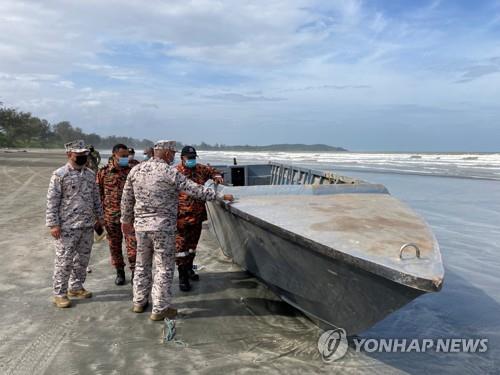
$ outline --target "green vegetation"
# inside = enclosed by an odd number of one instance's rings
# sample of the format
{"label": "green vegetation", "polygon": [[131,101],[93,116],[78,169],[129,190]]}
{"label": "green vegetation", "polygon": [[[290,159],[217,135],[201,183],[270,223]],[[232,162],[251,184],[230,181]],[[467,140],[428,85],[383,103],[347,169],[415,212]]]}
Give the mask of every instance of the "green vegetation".
{"label": "green vegetation", "polygon": [[[62,148],[64,143],[81,138],[89,145],[93,145],[98,149],[111,149],[115,144],[120,143],[140,149],[154,145],[152,141],[146,139],[140,140],[134,138],[113,136],[102,137],[95,133],[87,134],[83,132],[81,128],[72,126],[70,122],[64,121],[51,125],[47,120],[38,118],[27,112],[22,112],[12,108],[3,108],[0,101],[0,147],[27,148]],[[301,144],[276,144],[264,146],[237,145],[233,146],[219,144],[211,145],[204,142],[198,145],[193,145],[197,150],[214,151],[246,151],[250,152],[267,151],[294,152],[338,152],[347,151],[346,149],[322,144],[309,145]],[[182,143],[178,142],[178,149],[182,149]]]}
{"label": "green vegetation", "polygon": [[88,145],[93,144],[96,148],[107,149],[111,149],[116,143],[122,143],[137,148],[143,148],[154,145],[152,141],[146,139],[140,140],[128,137],[120,137],[114,136],[102,137],[95,133],[87,134],[83,132],[81,128],[72,126],[69,122],[65,121],[54,124],[50,124],[47,120],[37,118],[26,112],[21,112],[12,108],[4,108],[0,107],[0,147],[31,148],[62,148],[64,144],[70,141],[78,139],[83,139]]}

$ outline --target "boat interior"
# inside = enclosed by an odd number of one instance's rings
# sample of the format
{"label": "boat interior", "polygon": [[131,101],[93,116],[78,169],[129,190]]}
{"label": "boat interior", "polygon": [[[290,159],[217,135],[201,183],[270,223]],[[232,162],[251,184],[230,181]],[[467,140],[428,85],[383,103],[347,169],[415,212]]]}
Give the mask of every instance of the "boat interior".
{"label": "boat interior", "polygon": [[219,165],[213,166],[223,173],[226,186],[232,186],[281,185],[313,185],[336,184],[367,184],[366,182],[356,179],[327,172],[311,169],[290,165],[271,162],[264,164],[238,165],[235,160],[235,165]]}

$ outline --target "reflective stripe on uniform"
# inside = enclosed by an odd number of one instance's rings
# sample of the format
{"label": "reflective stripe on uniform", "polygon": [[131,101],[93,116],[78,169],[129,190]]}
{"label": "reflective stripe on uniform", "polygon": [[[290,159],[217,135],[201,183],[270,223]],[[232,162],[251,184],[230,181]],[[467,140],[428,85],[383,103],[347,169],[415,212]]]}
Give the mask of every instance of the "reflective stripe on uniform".
{"label": "reflective stripe on uniform", "polygon": [[181,252],[176,253],[176,257],[179,258],[189,256],[191,254],[195,254],[197,250],[189,249],[189,251]]}

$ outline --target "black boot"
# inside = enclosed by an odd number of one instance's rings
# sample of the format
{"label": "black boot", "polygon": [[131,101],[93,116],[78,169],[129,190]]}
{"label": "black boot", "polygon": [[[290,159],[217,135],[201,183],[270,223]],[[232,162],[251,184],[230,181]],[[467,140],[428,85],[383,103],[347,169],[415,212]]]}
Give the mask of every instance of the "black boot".
{"label": "black boot", "polygon": [[117,275],[115,280],[115,284],[118,285],[124,285],[125,283],[125,272],[123,268],[117,268],[116,271]]}
{"label": "black boot", "polygon": [[187,292],[191,290],[191,286],[189,280],[189,276],[188,269],[184,266],[180,266],[178,267],[179,277],[179,289],[182,291]]}
{"label": "black boot", "polygon": [[190,280],[195,281],[199,281],[199,275],[196,273],[195,272],[192,268],[192,267],[188,269],[188,273]]}

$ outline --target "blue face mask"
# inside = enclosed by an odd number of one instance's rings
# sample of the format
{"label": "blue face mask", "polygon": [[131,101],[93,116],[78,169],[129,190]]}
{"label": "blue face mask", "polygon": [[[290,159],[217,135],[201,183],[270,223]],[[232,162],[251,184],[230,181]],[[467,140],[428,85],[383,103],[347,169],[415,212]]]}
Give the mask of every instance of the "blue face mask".
{"label": "blue face mask", "polygon": [[196,159],[188,159],[186,160],[185,161],[185,166],[188,168],[193,168],[195,167],[197,162],[196,163]]}
{"label": "blue face mask", "polygon": [[127,167],[129,165],[129,161],[128,157],[120,157],[118,161],[118,165],[121,167]]}

